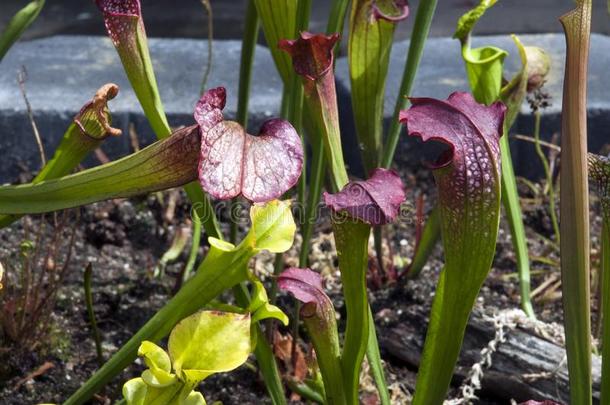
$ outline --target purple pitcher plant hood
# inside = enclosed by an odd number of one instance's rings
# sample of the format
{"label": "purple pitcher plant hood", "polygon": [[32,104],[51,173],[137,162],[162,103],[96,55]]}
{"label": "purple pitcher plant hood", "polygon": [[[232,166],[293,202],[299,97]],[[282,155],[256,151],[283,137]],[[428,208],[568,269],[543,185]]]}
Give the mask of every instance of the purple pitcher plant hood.
{"label": "purple pitcher plant hood", "polygon": [[409,135],[419,137],[425,142],[429,140],[439,141],[448,145],[451,150],[442,154],[438,160],[432,164],[433,169],[438,169],[451,166],[451,173],[447,175],[435,170],[435,175],[438,185],[441,204],[447,205],[457,215],[464,204],[469,202],[484,203],[496,192],[494,184],[499,184],[500,169],[499,158],[499,140],[503,131],[503,124],[506,108],[502,102],[495,102],[488,107],[477,103],[470,93],[456,92],[451,94],[447,100],[440,100],[428,98],[410,98],[412,105],[411,109],[400,112],[400,122],[407,125]]}
{"label": "purple pitcher plant hood", "polygon": [[333,50],[339,39],[339,34],[335,33],[330,35],[319,34],[315,34],[308,32],[302,32],[297,40],[280,40],[278,47],[286,52],[292,57],[293,63],[293,67],[296,73],[311,81],[319,80],[333,71],[334,54]]}
{"label": "purple pitcher plant hood", "polygon": [[249,135],[242,126],[236,122],[225,120],[222,113],[226,100],[226,91],[222,86],[208,91],[201,97],[195,108],[194,116],[199,126],[201,135],[201,150],[199,162],[199,181],[204,190],[214,197],[221,199],[228,199],[240,195],[252,202],[265,202],[279,197],[296,184],[301,173],[303,161],[303,151],[301,139],[292,125],[287,120],[273,119],[264,122],[258,136]]}
{"label": "purple pitcher plant hood", "polygon": [[372,173],[371,177],[367,180],[350,182],[339,192],[334,194],[324,193],[323,197],[326,205],[335,213],[345,212],[351,217],[371,225],[381,225],[393,222],[400,210],[400,205],[406,200],[403,182],[395,171],[381,168],[377,168]]}
{"label": "purple pitcher plant hood", "polygon": [[136,45],[136,30],[141,29],[144,34],[144,27],[141,18],[141,9],[139,0],[96,0],[96,4],[103,14],[105,26],[112,42],[117,47],[124,46],[131,47]]}
{"label": "purple pitcher plant hood", "polygon": [[385,20],[389,22],[398,22],[406,19],[409,15],[409,8],[407,0],[372,0],[371,4],[372,14],[372,18],[376,20]]}
{"label": "purple pitcher plant hood", "polygon": [[288,292],[294,296],[299,301],[305,305],[302,309],[302,314],[307,317],[311,317],[317,314],[318,317],[332,317],[334,320],[334,311],[331,300],[326,294],[323,289],[321,275],[307,268],[289,268],[282,272],[278,278],[278,285],[281,290]]}
{"label": "purple pitcher plant hood", "polygon": [[334,50],[336,44],[339,39],[339,34],[326,35],[304,32],[295,40],[280,40],[277,46],[292,57],[293,68],[298,75],[302,76],[305,100],[310,112],[310,116],[317,131],[323,137],[325,154],[330,167],[331,179],[336,189],[343,187],[348,181],[344,163],[339,126],[335,81],[333,72]]}
{"label": "purple pitcher plant hood", "polygon": [[487,106],[477,103],[469,93],[455,92],[446,100],[426,98],[411,98],[412,107],[400,113],[400,121],[407,125],[408,135],[420,137],[424,141],[435,140],[447,144],[450,148],[432,165],[439,196],[440,224],[445,256],[445,264],[439,280],[439,288],[435,297],[424,347],[422,366],[419,371],[415,390],[414,405],[441,403],[449,386],[462,341],[469,314],[493,261],[499,224],[501,171],[500,150],[500,140],[503,130],[506,107],[500,101]]}

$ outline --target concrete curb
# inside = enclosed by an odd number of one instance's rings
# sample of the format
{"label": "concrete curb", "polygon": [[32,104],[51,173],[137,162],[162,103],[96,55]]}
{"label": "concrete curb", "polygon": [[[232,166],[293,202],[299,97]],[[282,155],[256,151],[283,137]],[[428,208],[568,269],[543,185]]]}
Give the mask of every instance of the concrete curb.
{"label": "concrete curb", "polygon": [[[48,155],[52,152],[73,116],[101,84],[115,82],[122,88],[119,96],[110,103],[114,125],[126,131],[130,122],[134,123],[143,146],[153,141],[154,137],[123,71],[115,51],[109,40],[103,37],[73,36],[56,36],[17,44],[0,64],[0,146],[3,158],[0,162],[0,182],[14,181],[24,165],[36,171],[40,164],[36,147],[16,80],[16,73],[23,64],[28,72],[27,91]],[[172,125],[191,124],[193,105],[197,99],[206,60],[207,50],[205,41],[186,39],[150,39],[149,43],[163,101]],[[428,41],[412,95],[444,98],[455,90],[468,90],[458,42],[448,38],[433,38]],[[589,150],[596,151],[610,141],[610,98],[607,94],[610,87],[610,37],[594,34],[592,38],[589,86]],[[267,118],[278,114],[281,97],[281,82],[276,72],[268,49],[257,46],[250,105],[251,131],[256,134],[259,124]],[[545,88],[552,98],[553,105],[545,111],[542,126],[544,139],[559,131],[565,47],[563,35],[558,34],[522,35],[523,44],[540,46],[552,54],[552,71]],[[226,86],[228,95],[226,115],[233,118],[236,110],[241,41],[227,40],[214,42],[214,60],[207,87]],[[348,163],[357,175],[360,167],[351,114],[347,61],[344,57],[337,60],[337,80],[343,133]],[[408,47],[408,41],[396,42],[392,52],[386,99],[386,120],[391,119]],[[518,174],[530,176],[539,170],[532,145],[521,141],[512,141],[513,155]],[[516,49],[509,36],[476,37],[473,46],[495,45],[510,51],[506,63],[508,72],[518,71],[519,63]],[[130,152],[129,139],[124,136],[106,141],[103,148],[112,159]],[[525,104],[514,130],[519,133],[531,134],[534,119]],[[403,138],[401,150],[413,150],[414,141]]]}

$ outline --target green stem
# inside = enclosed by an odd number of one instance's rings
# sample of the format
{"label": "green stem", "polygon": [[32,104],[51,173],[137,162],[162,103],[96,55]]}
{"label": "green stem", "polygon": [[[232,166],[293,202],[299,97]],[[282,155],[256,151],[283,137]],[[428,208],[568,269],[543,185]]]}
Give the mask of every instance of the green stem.
{"label": "green stem", "polygon": [[90,262],[86,268],[84,274],[84,281],[85,301],[88,315],[91,326],[92,337],[93,337],[95,343],[98,365],[101,366],[104,362],[104,358],[102,350],[101,339],[97,323],[93,305],[93,300],[91,287],[92,271],[92,266]]}
{"label": "green stem", "polygon": [[[124,198],[149,192],[162,190],[182,185],[197,177],[197,162],[199,158],[199,139],[197,127],[193,126],[178,131],[171,137],[157,142],[135,153],[115,161],[71,175],[34,184],[0,187],[0,212],[7,214],[26,214],[41,213],[74,207],[112,198]],[[201,188],[197,186],[201,193]]]}
{"label": "green stem", "polygon": [[[252,69],[258,36],[259,28],[259,20],[258,15],[254,1],[248,1],[244,24],[244,33],[242,41],[238,95],[238,101],[236,117],[236,121],[246,128],[248,123],[248,107],[251,84],[252,73]],[[231,200],[230,210],[231,214],[230,219],[230,240],[233,244],[237,239],[238,224],[232,216],[234,209],[237,204],[238,199]]]}
{"label": "green stem", "polygon": [[366,271],[368,267],[368,241],[371,229],[369,225],[361,222],[345,218],[341,218],[333,223],[333,229],[341,273],[345,303],[348,315],[341,361],[346,395],[348,404],[359,404],[358,392],[360,372],[363,359],[366,352],[369,332],[370,309],[368,305],[366,282]]}
{"label": "green stem", "polygon": [[378,390],[381,405],[391,405],[391,401],[382,363],[378,340],[376,334],[374,319],[372,311],[369,305],[369,330],[366,355],[370,366],[372,375]]}
{"label": "green stem", "polygon": [[33,0],[20,10],[13,16],[0,36],[0,62],[12,46],[19,38],[22,34],[35,20],[45,4],[45,0]]}
{"label": "green stem", "polygon": [[189,253],[188,259],[184,270],[182,279],[182,283],[185,283],[189,279],[197,258],[198,251],[200,246],[201,233],[202,229],[202,225],[201,221],[196,212],[193,212],[192,222],[193,222],[191,247]]}
{"label": "green stem", "polygon": [[502,201],[509,226],[512,240],[515,251],[520,283],[521,307],[528,317],[535,318],[535,314],[532,305],[530,293],[531,285],[529,256],[522,215],[512,161],[507,133],[500,140],[502,174],[501,181],[501,195]]}
{"label": "green stem", "polygon": [[[257,361],[262,374],[265,385],[272,400],[273,405],[286,405],[286,399],[279,370],[271,347],[267,338],[258,323],[255,326],[256,339],[257,343],[254,352]],[[238,305],[243,308],[248,308],[250,301],[250,297],[244,283],[240,283],[232,289]]]}
{"label": "green stem", "polygon": [[602,230],[601,263],[601,281],[602,285],[601,292],[601,312],[600,316],[602,320],[602,340],[601,338],[602,350],[601,399],[600,404],[610,403],[610,224],[604,219]]}
{"label": "green stem", "polygon": [[591,15],[592,4],[591,0],[579,0],[575,9],[560,18],[566,37],[566,63],[563,92],[561,143],[560,210],[562,297],[564,309],[564,320],[570,388],[570,404],[590,405],[592,400],[590,300],[590,281],[589,200],[587,154],[587,109],[586,105],[587,85],[587,72],[589,56]]}
{"label": "green stem", "polygon": [[306,399],[314,402],[320,404],[325,404],[325,399],[320,393],[309,386],[307,384],[289,380],[287,383],[288,387],[294,392]]}
{"label": "green stem", "polygon": [[346,14],[349,4],[349,0],[333,0],[333,2],[329,16],[326,31],[327,34],[337,33],[342,34]]}
{"label": "green stem", "polygon": [[393,118],[391,121],[386,143],[383,153],[383,157],[381,163],[382,167],[387,168],[391,166],[396,148],[398,143],[401,127],[398,118],[400,111],[406,108],[408,104],[408,100],[406,97],[410,95],[412,87],[421,58],[425,42],[429,33],[431,23],[437,4],[437,0],[427,0],[419,3],[417,13],[412,31],[407,60],[405,66],[394,112]]}
{"label": "green stem", "polygon": [[247,279],[247,274],[243,270],[253,252],[249,250],[240,250],[241,254],[234,257],[229,266],[223,265],[218,255],[208,255],[202,263],[194,277],[186,283],[174,297],[162,308],[116,353],[83,385],[66,401],[63,405],[82,405],[137,357],[137,350],[143,340],[158,341],[168,334],[177,322],[196,311],[225,290]]}
{"label": "green stem", "polygon": [[[476,297],[470,290],[468,295],[451,293],[451,289],[447,285],[447,270],[445,267],[441,273],[436,291],[426,338],[425,350],[421,359],[413,405],[439,405],[443,403],[445,395],[453,374],[454,367],[459,354],[470,310]],[[439,342],[433,347],[428,347],[428,342]]]}

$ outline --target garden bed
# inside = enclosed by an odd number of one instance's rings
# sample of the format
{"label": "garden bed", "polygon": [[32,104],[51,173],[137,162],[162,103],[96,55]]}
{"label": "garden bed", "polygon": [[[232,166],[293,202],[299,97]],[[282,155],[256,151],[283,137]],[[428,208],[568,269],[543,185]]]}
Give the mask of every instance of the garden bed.
{"label": "garden bed", "polygon": [[[80,218],[76,220],[74,250],[65,281],[59,290],[52,318],[52,330],[48,339],[35,351],[15,349],[3,352],[0,361],[4,383],[0,393],[0,403],[9,404],[60,402],[77,389],[97,367],[96,353],[84,300],[83,271],[90,260],[93,264],[93,292],[94,306],[106,358],[116,350],[170,298],[186,259],[184,252],[175,263],[168,266],[166,275],[160,279],[151,278],[153,269],[169,246],[176,231],[190,216],[183,194],[173,193],[177,199],[172,220],[167,220],[167,207],[171,192],[140,198],[102,202],[81,209]],[[413,314],[428,314],[437,278],[443,262],[441,249],[437,247],[423,272],[415,279],[395,278],[379,272],[372,259],[369,281],[371,303],[376,320],[389,381],[396,403],[404,403],[414,388],[416,369],[413,362],[400,355],[400,343],[423,340],[425,329],[424,318],[413,318]],[[562,323],[560,291],[557,284],[559,269],[551,264],[558,261],[557,252],[547,240],[552,233],[549,218],[524,187],[522,194],[531,257],[545,258],[547,262],[533,261],[533,289],[546,285],[535,297],[535,310],[541,322]],[[399,152],[399,167],[407,188],[407,215],[386,230],[386,251],[395,256],[396,271],[402,271],[399,258],[405,263],[413,254],[416,219],[413,209],[419,196],[425,195],[427,213],[434,198],[432,176],[404,146]],[[492,315],[502,310],[517,308],[520,302],[515,261],[506,223],[502,222],[497,245],[497,253],[492,270],[478,298],[476,312]],[[252,367],[243,366],[234,373],[213,376],[203,383],[201,389],[209,403],[219,399],[226,404],[256,404],[268,402],[264,385]],[[326,216],[319,221],[310,259],[313,268],[323,273],[338,313],[344,316],[330,224]],[[23,220],[0,232],[0,259],[4,264],[13,260],[25,238]],[[143,371],[141,360],[120,374],[96,399],[98,404],[119,398],[121,383]],[[480,342],[482,346],[465,348],[456,373],[464,375],[476,357],[477,350],[483,349],[488,342]],[[250,263],[262,275],[273,272],[273,255],[262,253]],[[43,222],[47,223],[44,240],[52,237],[51,216],[31,218],[29,228],[35,229]],[[371,383],[363,379],[362,401],[376,403]],[[509,398],[487,397],[483,390],[481,404],[507,403]],[[285,256],[288,265],[297,263],[298,242]],[[294,300],[281,295],[280,306],[290,313]],[[600,219],[596,214],[591,220],[593,236],[599,234]],[[413,331],[413,319],[422,323],[419,330]],[[567,399],[567,392],[557,392],[556,399]],[[404,346],[404,353],[410,353],[415,348]],[[52,364],[51,368],[39,370],[47,362]],[[459,393],[455,386],[450,395]],[[540,377],[552,380],[554,375]],[[40,375],[28,378],[38,371]],[[412,336],[404,335],[409,329]]]}

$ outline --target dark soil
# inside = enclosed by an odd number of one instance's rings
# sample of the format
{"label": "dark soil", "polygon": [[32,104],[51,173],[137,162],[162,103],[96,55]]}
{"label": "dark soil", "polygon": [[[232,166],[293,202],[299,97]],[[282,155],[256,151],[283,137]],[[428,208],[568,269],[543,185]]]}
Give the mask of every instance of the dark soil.
{"label": "dark soil", "polygon": [[[76,229],[74,253],[52,311],[52,327],[45,340],[36,345],[36,350],[21,348],[1,335],[0,362],[0,404],[59,403],[81,386],[98,366],[84,299],[83,271],[89,261],[93,266],[93,291],[94,307],[102,337],[104,355],[108,358],[170,298],[186,261],[187,252],[166,269],[166,275],[160,279],[151,278],[152,272],[160,257],[169,246],[176,230],[188,220],[188,207],[182,195],[178,196],[175,213],[171,220],[165,218],[169,192],[137,199],[98,203],[81,209]],[[382,274],[371,259],[371,301],[380,334],[400,321],[411,305],[430,306],[442,260],[442,250],[438,246],[420,276],[413,280],[403,277],[397,280],[392,272]],[[425,197],[425,212],[428,212],[435,197],[432,177],[407,150],[399,152],[402,179],[408,187],[408,207],[400,222],[385,231],[387,256],[393,258],[394,266],[385,265],[401,273],[413,253],[416,224],[415,206],[420,194]],[[507,226],[502,221],[494,264],[477,302],[481,308],[494,310],[519,307],[519,287],[513,251]],[[557,251],[548,239],[552,233],[544,203],[528,189],[523,189],[525,218],[532,256],[541,258],[532,262],[532,285],[533,291],[551,277],[558,277],[559,270],[553,263],[558,261]],[[211,377],[202,384],[201,390],[209,404],[219,400],[228,405],[270,403],[263,384],[252,367],[243,366],[234,372]],[[323,273],[337,310],[344,320],[344,310],[339,291],[334,244],[327,219],[323,218],[319,221],[311,255],[312,268]],[[414,386],[416,371],[391,358],[386,358],[387,372],[395,403],[406,403]],[[534,304],[539,318],[548,322],[562,322],[559,285],[551,283],[543,291],[537,292]],[[25,238],[23,220],[0,232],[0,262],[15,262],[15,253]],[[92,403],[101,404],[111,403],[120,397],[122,383],[143,371],[142,362],[136,361],[99,394]],[[252,264],[259,275],[273,270],[273,256],[262,253]],[[363,402],[375,403],[370,381],[363,381]],[[285,255],[287,264],[295,265],[298,250],[296,246]],[[27,378],[46,362],[51,362],[53,367],[32,378]],[[598,235],[600,222],[596,216],[592,220],[592,235]],[[283,297],[280,302],[290,314],[292,300]],[[6,286],[15,280],[15,274],[8,274],[3,281]],[[51,219],[33,217],[33,227]],[[47,225],[43,241],[52,236],[53,228]],[[492,399],[484,399],[479,403],[507,403]],[[203,246],[199,253],[201,258],[206,250]]]}

